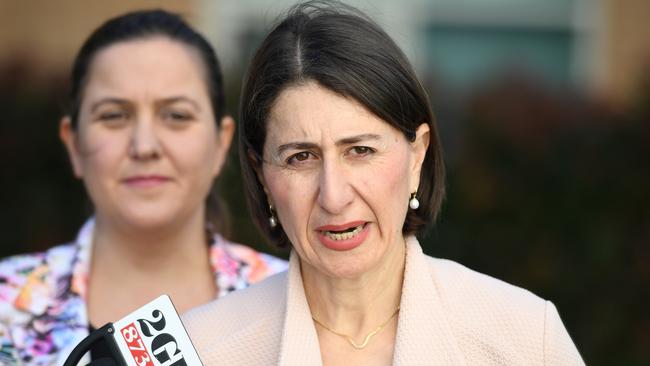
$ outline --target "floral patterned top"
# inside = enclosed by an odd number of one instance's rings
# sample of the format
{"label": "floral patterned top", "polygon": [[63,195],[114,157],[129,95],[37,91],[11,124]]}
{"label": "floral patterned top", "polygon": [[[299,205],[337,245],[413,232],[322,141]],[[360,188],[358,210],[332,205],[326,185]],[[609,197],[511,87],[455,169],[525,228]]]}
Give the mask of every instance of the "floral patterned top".
{"label": "floral patterned top", "polygon": [[[61,365],[75,346],[88,335],[89,329],[86,304],[86,296],[94,226],[94,220],[90,219],[85,223],[74,242],[52,248],[46,252],[15,256],[0,260],[0,365]],[[210,248],[210,257],[215,280],[219,290],[218,298],[232,291],[244,288],[273,274],[287,269],[288,265],[286,261],[256,251],[248,247],[230,242],[217,234]],[[83,364],[90,362],[87,354]]]}

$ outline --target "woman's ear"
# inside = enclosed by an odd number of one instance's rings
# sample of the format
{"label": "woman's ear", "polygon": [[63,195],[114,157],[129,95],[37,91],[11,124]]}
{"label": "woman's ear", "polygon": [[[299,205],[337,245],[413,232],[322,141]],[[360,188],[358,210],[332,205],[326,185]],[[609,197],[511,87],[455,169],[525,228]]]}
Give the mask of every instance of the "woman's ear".
{"label": "woman's ear", "polygon": [[414,182],[414,186],[411,190],[415,191],[419,185],[419,182],[422,165],[426,156],[426,155],[430,141],[430,127],[426,122],[417,127],[415,139],[411,144],[413,155],[411,170],[411,182]]}
{"label": "woman's ear", "polygon": [[217,132],[218,134],[218,144],[216,152],[217,155],[215,160],[215,164],[213,168],[213,174],[215,177],[219,175],[227,158],[229,149],[234,135],[235,127],[235,123],[234,119],[230,116],[224,116],[220,122],[220,125]]}
{"label": "woman's ear", "polygon": [[78,143],[77,132],[72,125],[71,117],[65,115],[61,120],[59,126],[59,136],[66,149],[67,152],[70,159],[74,174],[78,178],[83,178],[83,169],[82,158],[79,150]]}

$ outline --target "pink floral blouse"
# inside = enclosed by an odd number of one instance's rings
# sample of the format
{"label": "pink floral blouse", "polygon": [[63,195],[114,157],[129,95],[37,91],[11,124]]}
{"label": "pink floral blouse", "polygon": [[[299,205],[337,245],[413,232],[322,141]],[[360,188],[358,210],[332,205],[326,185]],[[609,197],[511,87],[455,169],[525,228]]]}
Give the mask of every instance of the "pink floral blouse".
{"label": "pink floral blouse", "polygon": [[[94,226],[94,222],[91,218],[82,228],[74,242],[56,247],[42,253],[19,255],[0,260],[0,365],[61,365],[75,346],[88,335],[88,324],[86,302],[86,294]],[[220,297],[287,269],[287,262],[242,245],[230,242],[216,234],[210,249],[210,259]]]}

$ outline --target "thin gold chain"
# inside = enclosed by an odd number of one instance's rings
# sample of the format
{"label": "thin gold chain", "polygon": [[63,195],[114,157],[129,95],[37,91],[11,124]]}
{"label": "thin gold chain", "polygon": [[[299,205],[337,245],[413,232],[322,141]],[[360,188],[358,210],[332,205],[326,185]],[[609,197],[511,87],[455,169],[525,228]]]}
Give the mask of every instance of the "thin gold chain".
{"label": "thin gold chain", "polygon": [[319,325],[334,334],[344,338],[351,344],[354,349],[360,350],[364,349],[368,344],[372,337],[379,333],[392,319],[399,312],[400,308],[399,306],[394,312],[387,320],[372,331],[366,336],[361,344],[357,344],[351,336],[341,333],[327,326],[320,321],[314,316],[312,314],[312,319]]}

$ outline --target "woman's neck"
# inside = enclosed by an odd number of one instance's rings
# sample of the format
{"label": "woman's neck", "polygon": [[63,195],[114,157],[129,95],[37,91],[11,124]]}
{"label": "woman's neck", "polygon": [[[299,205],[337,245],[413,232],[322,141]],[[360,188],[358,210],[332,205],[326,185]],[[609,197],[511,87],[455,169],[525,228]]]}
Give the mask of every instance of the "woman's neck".
{"label": "woman's neck", "polygon": [[191,308],[207,302],[215,297],[217,292],[209,259],[209,250],[205,236],[203,216],[198,215],[184,223],[156,230],[136,230],[115,225],[98,215],[96,221],[88,289],[89,316],[92,324],[100,326],[108,321],[115,321],[161,294],[169,294],[180,313]]}
{"label": "woman's neck", "polygon": [[383,256],[384,260],[376,265],[373,269],[353,279],[344,279],[325,276],[313,268],[303,268],[302,273],[306,296],[312,313],[318,320],[337,331],[354,337],[363,336],[383,323],[393,314],[399,306],[400,302],[405,260],[405,241],[401,241],[392,245],[390,251]]}
{"label": "woman's neck", "polygon": [[109,220],[97,214],[93,242],[93,259],[102,258],[93,262],[93,267],[109,264],[140,274],[161,274],[166,272],[175,273],[184,268],[179,268],[179,264],[190,264],[205,263],[208,254],[206,240],[203,215],[197,214],[185,220],[176,222],[162,227],[140,228]]}

